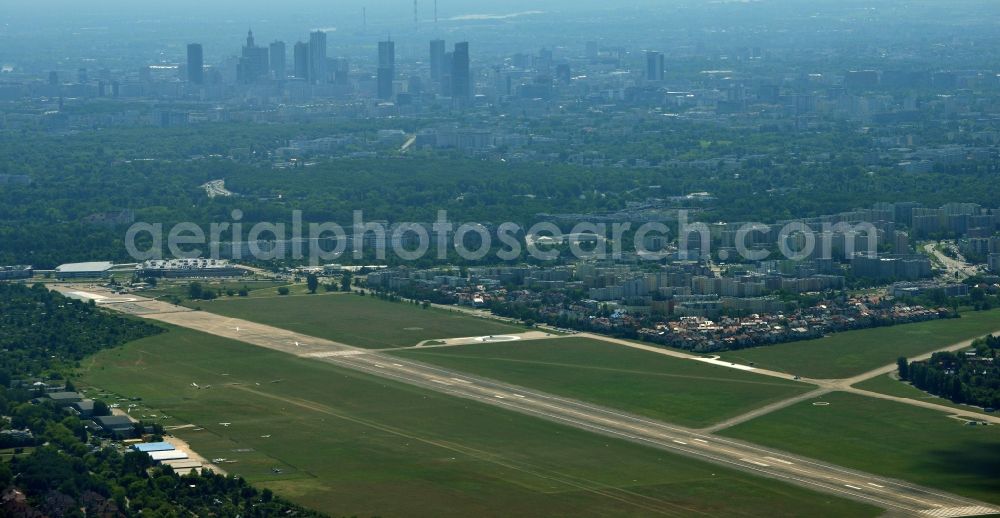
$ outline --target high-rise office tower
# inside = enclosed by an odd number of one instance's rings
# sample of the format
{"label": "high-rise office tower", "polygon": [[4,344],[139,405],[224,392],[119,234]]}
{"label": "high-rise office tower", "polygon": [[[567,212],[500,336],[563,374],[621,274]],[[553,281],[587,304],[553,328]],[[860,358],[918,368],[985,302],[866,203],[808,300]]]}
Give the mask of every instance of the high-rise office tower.
{"label": "high-rise office tower", "polygon": [[436,82],[439,82],[445,74],[443,70],[446,50],[446,44],[444,40],[439,39],[430,41],[430,57],[431,79]]}
{"label": "high-rise office tower", "polygon": [[321,83],[327,81],[327,34],[322,31],[315,31],[310,34],[309,49],[309,61],[308,80],[313,83]]}
{"label": "high-rise office tower", "polygon": [[238,77],[241,82],[251,84],[268,75],[269,67],[269,49],[265,47],[258,47],[255,42],[252,30],[249,30],[247,37],[246,44],[243,48],[243,52],[238,64]]}
{"label": "high-rise office tower", "polygon": [[572,75],[571,68],[569,64],[560,64],[556,66],[556,77],[557,81],[564,84],[568,84],[572,82]]}
{"label": "high-rise office tower", "polygon": [[187,45],[187,78],[189,82],[200,85],[204,83],[204,69],[203,48],[201,44],[195,43]]}
{"label": "high-rise office tower", "polygon": [[441,80],[440,81],[440,94],[445,97],[451,97],[453,85],[452,78],[454,58],[454,52],[446,52],[443,59]]}
{"label": "high-rise office tower", "polygon": [[387,41],[379,42],[378,51],[377,92],[378,98],[384,100],[391,99],[393,95],[393,85],[395,78],[395,50],[394,41]]}
{"label": "high-rise office tower", "polygon": [[468,42],[460,42],[455,44],[452,59],[452,71],[451,76],[452,86],[452,90],[451,94],[453,98],[465,100],[471,99],[473,92],[473,87],[471,79],[469,47]]}
{"label": "high-rise office tower", "polygon": [[333,60],[333,67],[334,82],[339,85],[347,85],[349,82],[349,72],[350,64],[347,58],[337,58]]}
{"label": "high-rise office tower", "polygon": [[279,80],[284,80],[286,77],[286,46],[284,42],[280,41],[275,41],[269,45],[269,54],[270,70],[272,78]]}
{"label": "high-rise office tower", "polygon": [[663,81],[665,78],[665,58],[662,53],[655,51],[647,51],[646,56],[647,60],[646,73],[646,79],[650,81]]}
{"label": "high-rise office tower", "polygon": [[299,79],[309,80],[309,44],[304,42],[298,42],[294,45],[293,54],[293,76]]}

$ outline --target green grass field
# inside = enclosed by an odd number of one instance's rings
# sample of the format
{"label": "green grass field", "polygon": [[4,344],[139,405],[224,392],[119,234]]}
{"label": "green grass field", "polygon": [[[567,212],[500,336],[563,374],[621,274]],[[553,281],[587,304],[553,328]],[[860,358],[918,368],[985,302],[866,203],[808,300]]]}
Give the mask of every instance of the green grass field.
{"label": "green grass field", "polygon": [[[226,298],[226,292],[230,290],[237,292],[242,288],[247,287],[250,296],[261,293],[267,293],[276,294],[276,287],[287,284],[279,281],[244,279],[221,279],[217,280],[197,280],[207,290],[221,290]],[[161,280],[157,286],[138,293],[139,295],[149,298],[159,298],[173,296],[183,299],[187,299],[191,280]]]}
{"label": "green grass field", "polygon": [[720,354],[724,360],[740,363],[754,362],[759,367],[787,372],[817,379],[834,379],[847,378],[895,362],[899,356],[912,357],[962,341],[982,336],[1000,329],[1000,309],[986,312],[967,312],[959,319],[931,321],[890,327],[876,328],[838,333],[820,339],[782,344],[728,352]]}
{"label": "green grass field", "polygon": [[[873,473],[905,480],[993,503],[1000,504],[1000,426],[965,426],[963,422],[936,411],[884,400],[844,393],[831,393],[816,400],[804,402],[725,430],[721,434],[773,447]],[[813,406],[814,401],[828,402],[830,406]]]}
{"label": "green grass field", "polygon": [[236,460],[223,468],[299,502],[337,516],[504,516],[875,516],[878,509],[625,442],[610,439],[496,408],[370,377],[313,360],[306,360],[186,330],[175,330],[100,354],[85,364],[81,385],[91,385],[93,391],[143,397],[144,413],[158,409],[170,416],[165,425],[195,424],[204,430],[185,428],[175,432],[205,457]]}
{"label": "green grass field", "polygon": [[422,309],[414,304],[385,302],[374,297],[343,293],[298,296],[228,299],[198,304],[203,310],[236,318],[240,318],[364,348],[383,348],[415,345],[423,340],[523,332],[527,329],[438,309]]}
{"label": "green grass field", "polygon": [[763,405],[807,392],[812,386],[667,356],[590,339],[574,338],[553,339],[394,351],[396,355],[556,394],[587,401],[686,426],[705,427],[727,418],[744,413]]}
{"label": "green grass field", "polygon": [[981,408],[954,403],[946,399],[929,394],[915,387],[908,383],[899,381],[893,374],[887,374],[872,378],[857,384],[854,387],[865,390],[900,397],[923,401],[981,414],[987,414]]}

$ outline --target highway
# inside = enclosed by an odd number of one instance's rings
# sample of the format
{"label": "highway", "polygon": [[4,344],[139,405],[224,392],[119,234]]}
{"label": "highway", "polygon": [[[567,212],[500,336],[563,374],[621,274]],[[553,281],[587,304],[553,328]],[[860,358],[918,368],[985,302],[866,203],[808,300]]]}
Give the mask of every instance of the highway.
{"label": "highway", "polygon": [[[839,496],[876,505],[896,515],[929,516],[970,516],[1000,513],[991,505],[893,479],[889,479],[751,444],[505,383],[433,366],[261,324],[183,308],[158,301],[131,296],[128,300],[103,304],[119,311],[331,364],[391,380],[533,416],[611,437],[621,439]],[[65,286],[54,288],[71,296],[89,298],[106,296],[115,301],[114,296],[91,289],[81,292]]]}
{"label": "highway", "polygon": [[959,255],[955,258],[950,257],[941,252],[937,249],[937,245],[942,244],[958,252],[954,242],[946,241],[939,243],[929,243],[925,245],[923,249],[925,253],[935,258],[946,268],[941,280],[945,282],[957,282],[974,276],[981,273],[975,266],[968,263]]}

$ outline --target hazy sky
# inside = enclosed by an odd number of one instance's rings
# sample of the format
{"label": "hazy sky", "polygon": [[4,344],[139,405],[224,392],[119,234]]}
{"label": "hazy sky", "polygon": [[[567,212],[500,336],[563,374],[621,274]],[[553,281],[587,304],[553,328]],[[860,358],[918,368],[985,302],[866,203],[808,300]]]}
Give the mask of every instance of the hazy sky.
{"label": "hazy sky", "polygon": [[[370,17],[412,19],[413,0],[296,0],[281,2],[273,0],[181,0],[162,1],[140,0],[44,0],[38,1],[6,0],[4,10],[18,16],[71,18],[80,15],[158,15],[229,16],[233,17],[271,15],[279,16],[284,12],[321,12],[328,15],[356,15],[365,7]],[[590,8],[608,8],[623,3],[605,0],[437,0],[441,18],[467,14],[501,14],[530,10],[584,10]],[[432,18],[434,0],[419,0],[419,8],[422,17]],[[630,0],[623,4],[630,6],[655,3],[651,0]],[[658,3],[676,3],[671,0],[664,0]]]}

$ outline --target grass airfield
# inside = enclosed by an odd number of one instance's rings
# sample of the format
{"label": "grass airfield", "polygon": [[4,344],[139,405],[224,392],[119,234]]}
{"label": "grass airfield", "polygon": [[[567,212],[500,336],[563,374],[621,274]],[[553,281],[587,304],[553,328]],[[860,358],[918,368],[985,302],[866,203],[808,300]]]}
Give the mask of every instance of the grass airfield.
{"label": "grass airfield", "polygon": [[471,317],[457,312],[433,308],[425,309],[413,304],[387,302],[373,297],[341,292],[310,295],[278,296],[264,296],[263,290],[254,292],[254,296],[247,298],[228,298],[198,304],[202,310],[235,318],[244,319],[359,347],[374,349],[412,346],[423,341],[435,339],[520,333],[527,329],[495,321]]}
{"label": "grass airfield", "polygon": [[614,408],[688,427],[704,427],[776,401],[787,399],[812,390],[812,386],[629,348],[592,339],[568,337],[564,338],[439,348],[409,349],[392,352],[398,356]]}
{"label": "grass airfield", "polygon": [[944,413],[889,401],[840,392],[835,392],[810,401],[803,402],[723,431],[719,434],[749,441],[857,469],[944,490],[995,504],[1000,504],[1000,426],[968,426],[961,420]]}
{"label": "grass airfield", "polygon": [[657,516],[875,516],[878,509],[582,431],[323,364],[175,327],[169,332],[99,354],[85,364],[81,382],[104,392],[141,397],[143,406],[170,415],[163,425],[183,427],[174,431],[208,459],[225,458],[224,469],[302,503],[335,515],[380,516]]}

